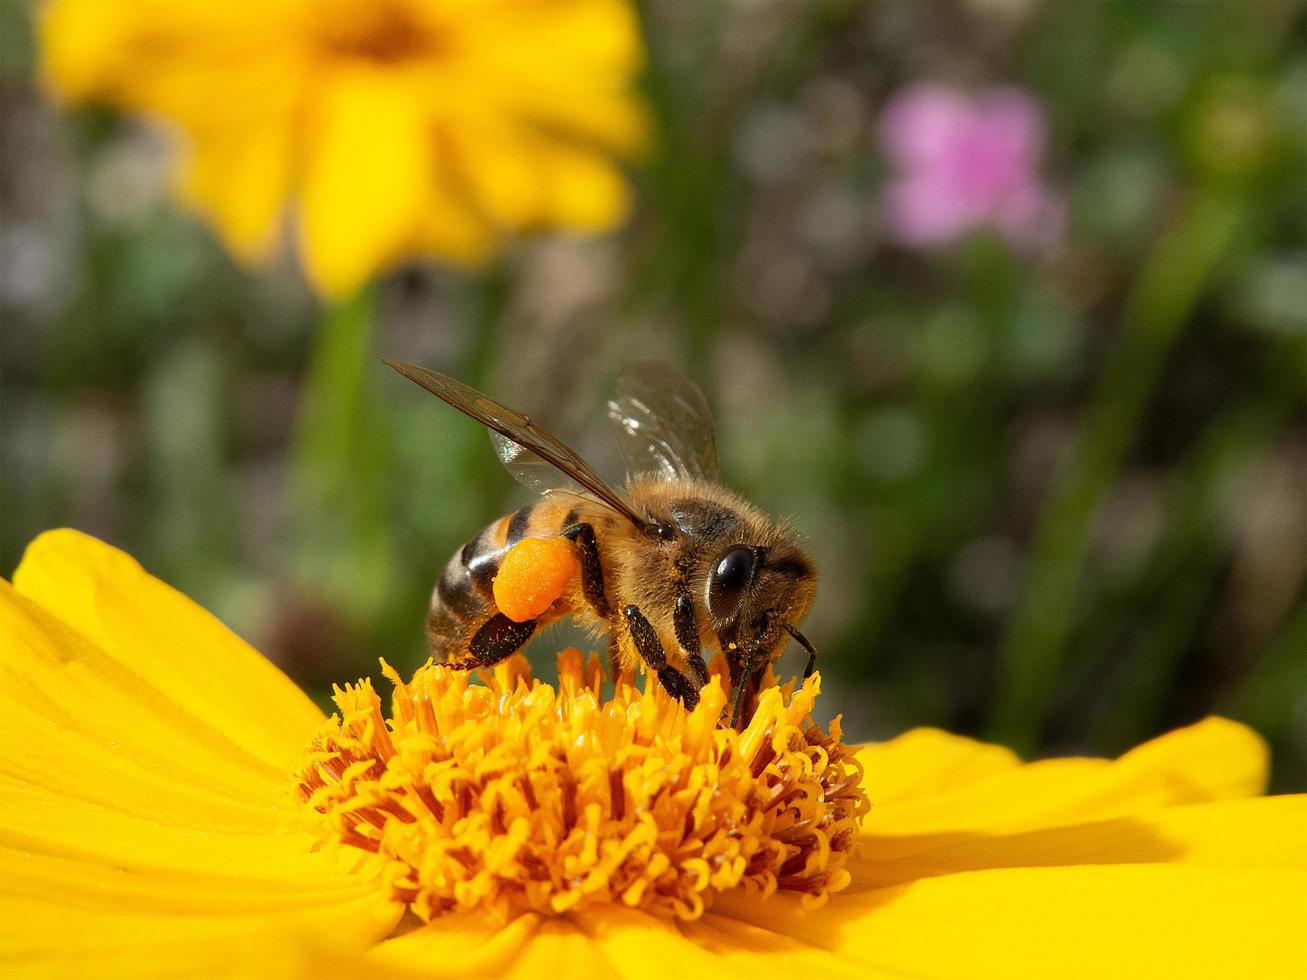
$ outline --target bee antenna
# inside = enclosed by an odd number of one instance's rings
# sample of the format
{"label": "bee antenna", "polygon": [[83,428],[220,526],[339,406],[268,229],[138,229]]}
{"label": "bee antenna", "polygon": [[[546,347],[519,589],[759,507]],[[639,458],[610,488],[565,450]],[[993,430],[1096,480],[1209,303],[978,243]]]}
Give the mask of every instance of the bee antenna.
{"label": "bee antenna", "polygon": [[810,655],[802,679],[807,680],[814,672],[817,656],[815,648],[799,630],[791,624],[783,623],[783,627],[803,648]]}

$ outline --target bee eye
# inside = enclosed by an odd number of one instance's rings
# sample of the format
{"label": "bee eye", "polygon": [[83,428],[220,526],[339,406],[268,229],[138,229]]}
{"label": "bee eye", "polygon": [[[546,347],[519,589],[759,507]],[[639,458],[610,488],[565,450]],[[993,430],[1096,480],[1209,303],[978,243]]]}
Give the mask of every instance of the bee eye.
{"label": "bee eye", "polygon": [[707,595],[708,610],[718,619],[728,619],[735,614],[743,597],[744,592],[752,577],[755,560],[754,550],[744,547],[736,547],[726,552],[717,562],[709,575]]}

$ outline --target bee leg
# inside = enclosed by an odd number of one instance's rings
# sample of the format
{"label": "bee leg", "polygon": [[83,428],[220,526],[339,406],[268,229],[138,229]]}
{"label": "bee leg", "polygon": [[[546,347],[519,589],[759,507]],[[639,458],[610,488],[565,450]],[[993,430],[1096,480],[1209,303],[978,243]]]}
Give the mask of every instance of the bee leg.
{"label": "bee leg", "polygon": [[452,670],[467,670],[489,667],[505,659],[523,647],[535,632],[537,624],[534,619],[516,623],[500,612],[492,616],[476,631],[468,645],[468,656],[443,664]]}
{"label": "bee leg", "polygon": [[698,687],[702,688],[707,682],[709,674],[707,665],[701,653],[698,629],[695,623],[692,600],[689,593],[682,584],[674,609],[673,624],[678,642],[687,659],[687,665]]}
{"label": "bee leg", "polygon": [[581,577],[583,594],[594,611],[601,619],[608,620],[611,616],[611,609],[605,592],[604,577],[593,526],[588,523],[577,523],[561,531],[562,536],[572,541],[577,547],[581,570]]}
{"label": "bee leg", "polygon": [[759,697],[763,684],[763,678],[766,671],[766,665],[756,668],[750,673],[741,686],[742,693],[740,700],[743,709],[740,717],[745,728],[750,723],[758,707]]}
{"label": "bee leg", "polygon": [[638,652],[651,670],[655,671],[660,682],[670,695],[680,701],[687,710],[693,710],[699,702],[699,691],[692,681],[667,663],[661,643],[655,630],[636,605],[627,605],[623,611],[631,636]]}
{"label": "bee leg", "polygon": [[805,681],[811,677],[815,669],[817,658],[817,652],[813,646],[802,633],[792,626],[784,623],[784,627],[808,654],[808,660],[803,675]]}
{"label": "bee leg", "polygon": [[[588,523],[575,523],[561,531],[562,536],[569,539],[576,545],[581,568],[581,580],[583,595],[596,615],[603,620],[611,621],[612,614],[605,590],[603,570],[593,526]],[[620,651],[615,629],[610,629],[609,650],[609,675],[615,685],[621,669]]]}
{"label": "bee leg", "polygon": [[[731,727],[741,731],[740,724],[743,715],[746,726],[756,705],[756,698],[750,699],[749,688],[754,684],[754,657],[751,649],[746,657],[736,685],[731,718]],[[750,707],[748,711],[744,712],[746,701],[755,701]]]}

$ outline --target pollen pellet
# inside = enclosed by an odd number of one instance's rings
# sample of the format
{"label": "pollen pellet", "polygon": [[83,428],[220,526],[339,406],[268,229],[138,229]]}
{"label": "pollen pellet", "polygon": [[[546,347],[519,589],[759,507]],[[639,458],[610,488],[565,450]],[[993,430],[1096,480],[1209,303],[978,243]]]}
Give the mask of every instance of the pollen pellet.
{"label": "pollen pellet", "polygon": [[500,612],[515,622],[523,622],[540,616],[556,601],[579,570],[579,564],[572,542],[562,537],[525,538],[513,547],[503,558],[492,585],[495,602]]}

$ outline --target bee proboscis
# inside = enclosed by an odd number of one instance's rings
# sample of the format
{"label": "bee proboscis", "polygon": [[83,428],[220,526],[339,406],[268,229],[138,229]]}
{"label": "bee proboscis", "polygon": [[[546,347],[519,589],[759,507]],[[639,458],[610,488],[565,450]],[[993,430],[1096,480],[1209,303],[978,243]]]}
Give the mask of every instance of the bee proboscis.
{"label": "bee proboscis", "polygon": [[[725,656],[734,690],[731,724],[738,726],[765,673],[792,637],[809,653],[804,678],[812,673],[817,653],[798,629],[816,593],[816,571],[787,522],[776,521],[720,483],[712,416],[701,390],[675,368],[661,361],[637,361],[619,375],[619,397],[609,403],[609,415],[632,473],[620,490],[605,482],[580,456],[527,416],[452,378],[418,366],[386,359],[390,367],[489,428],[496,453],[514,478],[544,497],[491,523],[451,557],[435,588],[426,625],[434,658],[457,670],[491,666],[522,648],[541,627],[568,615],[608,635],[611,669],[650,670],[671,695],[692,710],[709,675],[704,654]],[[575,548],[576,570],[540,614],[519,621],[508,617],[495,603],[494,581],[506,554],[526,538],[561,538]]]}

